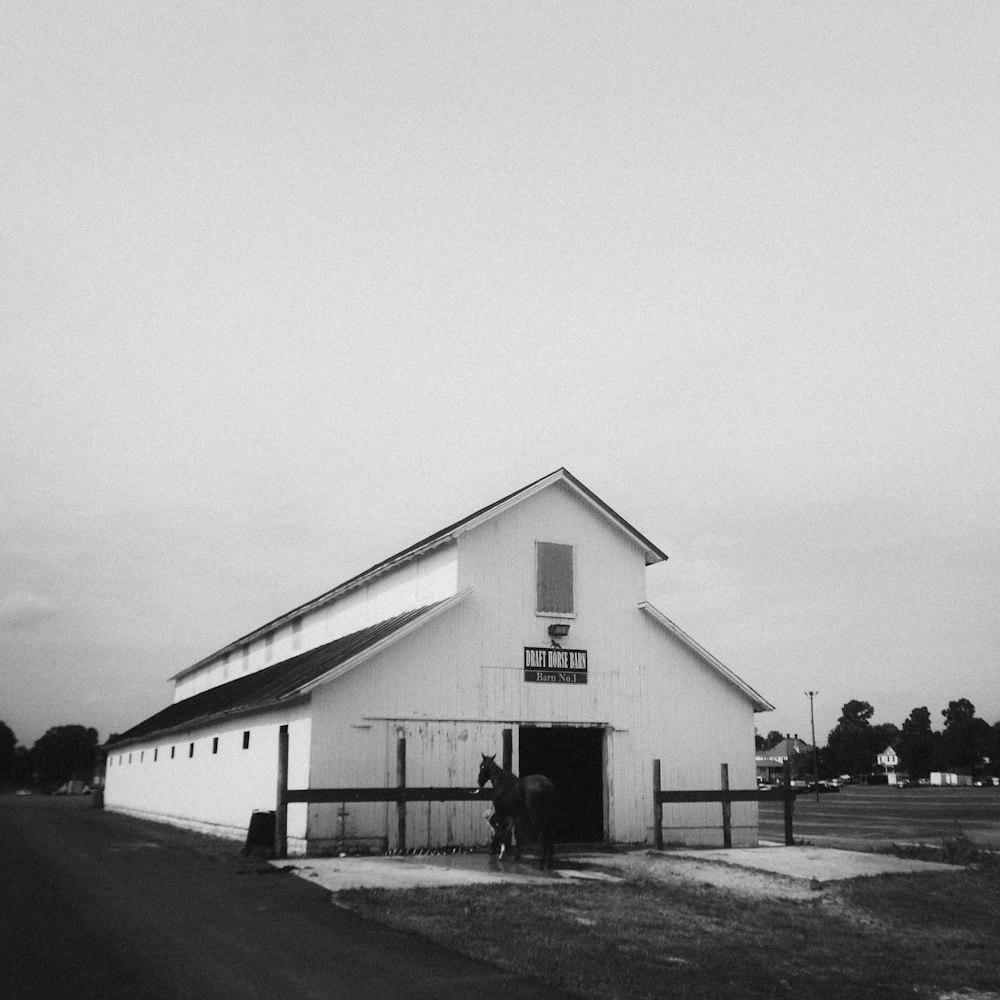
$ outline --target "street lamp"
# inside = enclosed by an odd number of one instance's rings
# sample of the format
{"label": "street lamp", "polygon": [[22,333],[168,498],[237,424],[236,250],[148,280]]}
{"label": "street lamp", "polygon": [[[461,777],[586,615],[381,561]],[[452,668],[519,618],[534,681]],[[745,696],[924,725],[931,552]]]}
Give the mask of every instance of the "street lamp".
{"label": "street lamp", "polygon": [[813,702],[814,696],[818,695],[819,691],[808,691],[804,693],[809,697],[810,703],[811,728],[813,752],[814,776],[814,784],[816,799],[819,804],[818,760],[818,750],[816,744],[814,713]]}

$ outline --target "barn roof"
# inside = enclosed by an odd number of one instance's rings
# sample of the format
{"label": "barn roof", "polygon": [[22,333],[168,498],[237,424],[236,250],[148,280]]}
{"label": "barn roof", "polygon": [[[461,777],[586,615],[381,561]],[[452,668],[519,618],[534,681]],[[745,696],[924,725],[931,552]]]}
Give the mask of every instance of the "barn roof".
{"label": "barn roof", "polygon": [[288,703],[306,695],[317,686],[347,671],[365,659],[377,653],[463,599],[470,591],[466,590],[454,596],[398,615],[290,658],[267,668],[247,674],[174,703],[121,734],[106,746],[114,746],[148,739],[153,736],[198,727],[236,715]]}
{"label": "barn roof", "polygon": [[661,626],[680,641],[685,646],[693,652],[704,662],[745,694],[751,701],[755,712],[773,711],[774,707],[749,685],[711,654],[649,602],[643,602],[638,606]]}
{"label": "barn roof", "polygon": [[346,593],[415,558],[456,538],[461,534],[478,526],[555,483],[562,483],[634,541],[643,550],[646,566],[667,560],[668,556],[602,500],[565,468],[560,468],[421,540],[367,569],[330,590],[270,621],[177,673],[171,679],[176,680],[213,661],[223,654],[237,650],[307,612],[331,603]]}

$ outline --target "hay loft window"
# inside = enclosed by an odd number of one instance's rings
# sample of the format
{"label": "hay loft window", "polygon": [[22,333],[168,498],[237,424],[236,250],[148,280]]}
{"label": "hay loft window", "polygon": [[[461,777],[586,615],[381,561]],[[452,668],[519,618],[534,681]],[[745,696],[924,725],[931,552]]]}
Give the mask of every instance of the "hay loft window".
{"label": "hay loft window", "polygon": [[540,614],[561,615],[574,615],[574,554],[572,545],[544,542],[536,542],[536,569],[537,595],[536,612]]}

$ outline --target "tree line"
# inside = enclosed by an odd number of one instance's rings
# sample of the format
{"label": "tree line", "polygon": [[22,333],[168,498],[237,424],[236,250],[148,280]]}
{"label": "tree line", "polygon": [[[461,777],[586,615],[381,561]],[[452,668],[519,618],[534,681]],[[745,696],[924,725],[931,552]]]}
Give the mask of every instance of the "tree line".
{"label": "tree line", "polygon": [[70,780],[78,780],[88,784],[92,782],[98,761],[98,731],[78,724],[52,727],[29,748],[19,745],[13,730],[4,722],[0,721],[0,788],[32,788],[51,793]]}
{"label": "tree line", "polygon": [[[828,778],[843,774],[858,776],[876,771],[876,757],[890,746],[899,758],[898,770],[913,779],[926,778],[933,771],[954,771],[979,775],[1000,776],[1000,720],[992,725],[976,715],[975,706],[965,697],[950,702],[941,712],[943,727],[939,732],[932,729],[932,712],[925,706],[915,707],[899,727],[892,723],[870,724],[875,709],[867,702],[853,699],[843,705],[837,724],[828,734],[826,746],[818,748],[821,776]],[[783,734],[773,731],[760,741],[759,749],[769,749],[785,738]],[[811,771],[812,760],[799,762],[804,770]]]}

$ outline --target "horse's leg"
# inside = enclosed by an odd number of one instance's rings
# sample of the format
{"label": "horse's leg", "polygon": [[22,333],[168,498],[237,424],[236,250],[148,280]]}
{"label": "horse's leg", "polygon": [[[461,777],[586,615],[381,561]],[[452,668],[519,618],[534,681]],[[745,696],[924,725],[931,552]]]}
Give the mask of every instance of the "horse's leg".
{"label": "horse's leg", "polygon": [[[514,830],[514,822],[513,818],[508,818],[505,823],[503,833],[503,853],[510,851],[512,845]],[[515,861],[519,858],[515,851]]]}
{"label": "horse's leg", "polygon": [[502,843],[505,821],[501,820],[495,812],[489,819],[490,824],[493,830],[490,847],[490,854],[495,855],[500,854],[502,857]]}
{"label": "horse's leg", "polygon": [[541,867],[547,867],[551,870],[554,864],[554,842],[550,826],[547,822],[543,829],[542,853]]}
{"label": "horse's leg", "polygon": [[514,857],[515,861],[521,861],[521,845],[523,838],[522,824],[519,818],[513,816],[508,820],[507,841],[508,850],[513,845]]}

